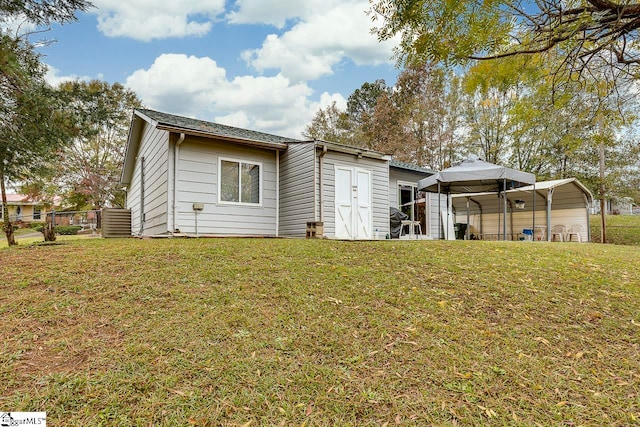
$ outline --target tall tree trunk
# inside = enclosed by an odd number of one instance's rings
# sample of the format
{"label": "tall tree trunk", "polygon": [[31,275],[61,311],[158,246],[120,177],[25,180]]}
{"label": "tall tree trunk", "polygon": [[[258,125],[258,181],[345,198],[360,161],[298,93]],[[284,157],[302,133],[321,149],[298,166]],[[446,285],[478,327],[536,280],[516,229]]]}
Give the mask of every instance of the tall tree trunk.
{"label": "tall tree trunk", "polygon": [[9,217],[7,201],[5,183],[4,169],[0,165],[0,182],[2,202],[3,224],[3,229],[5,233],[8,245],[10,246],[17,245],[14,234],[13,225],[10,220]]}
{"label": "tall tree trunk", "polygon": [[599,146],[599,170],[600,184],[599,188],[600,204],[601,226],[601,243],[606,243],[606,223],[605,219],[606,213],[606,204],[605,197],[606,193],[605,182],[605,155],[604,142],[602,141]]}

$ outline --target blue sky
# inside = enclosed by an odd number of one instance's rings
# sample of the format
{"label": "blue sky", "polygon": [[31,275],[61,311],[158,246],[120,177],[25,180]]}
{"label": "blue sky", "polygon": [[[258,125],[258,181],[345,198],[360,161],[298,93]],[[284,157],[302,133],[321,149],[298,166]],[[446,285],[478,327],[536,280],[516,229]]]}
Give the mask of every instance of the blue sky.
{"label": "blue sky", "polygon": [[79,22],[53,27],[44,37],[57,39],[56,43],[41,49],[43,60],[50,68],[47,79],[54,84],[67,79],[102,79],[112,83],[120,82],[136,92],[148,108],[297,138],[318,109],[335,101],[343,107],[349,95],[364,82],[384,78],[388,84],[394,84],[398,72],[391,58],[393,42],[380,43],[370,34],[371,20],[365,13],[369,7],[368,0],[163,0],[138,0],[134,2],[119,0],[93,0],[97,8],[79,16]]}

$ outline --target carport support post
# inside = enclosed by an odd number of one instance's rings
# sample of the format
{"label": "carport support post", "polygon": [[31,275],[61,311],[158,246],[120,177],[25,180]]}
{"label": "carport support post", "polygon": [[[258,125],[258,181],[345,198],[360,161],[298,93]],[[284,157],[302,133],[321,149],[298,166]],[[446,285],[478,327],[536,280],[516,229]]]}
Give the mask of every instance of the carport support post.
{"label": "carport support post", "polygon": [[547,195],[547,216],[546,221],[547,233],[547,241],[551,241],[551,236],[550,232],[551,228],[551,212],[552,206],[553,192],[553,188],[549,188]]}
{"label": "carport support post", "polygon": [[[439,218],[438,223],[440,224],[442,223],[441,216],[442,216],[441,209],[441,188],[439,180],[437,184],[438,186],[438,215],[437,215]],[[441,241],[442,238],[442,229],[440,226],[439,229],[438,236]]]}
{"label": "carport support post", "polygon": [[467,197],[466,200],[467,219],[466,236],[466,240],[470,240],[469,236],[470,230],[469,219],[470,221],[470,216],[469,212],[470,208],[470,197]]}
{"label": "carport support post", "polygon": [[503,223],[503,240],[506,241],[507,227],[506,223],[507,215],[507,206],[506,189],[507,181],[505,177],[503,184],[503,206],[504,210]]}
{"label": "carport support post", "polygon": [[[450,220],[451,220],[453,224],[453,215],[452,217],[453,212],[452,197],[450,191],[450,187],[447,192],[447,206],[446,227],[446,240],[449,240],[449,229],[448,225]],[[455,240],[455,231],[454,233],[453,240]]]}
{"label": "carport support post", "polygon": [[536,208],[536,204],[535,200],[536,198],[536,194],[535,181],[533,185],[532,200],[532,241],[534,240],[535,230],[535,222]]}
{"label": "carport support post", "polygon": [[588,242],[591,242],[591,233],[590,212],[590,206],[588,196],[584,195],[586,210],[587,228],[587,232]]}

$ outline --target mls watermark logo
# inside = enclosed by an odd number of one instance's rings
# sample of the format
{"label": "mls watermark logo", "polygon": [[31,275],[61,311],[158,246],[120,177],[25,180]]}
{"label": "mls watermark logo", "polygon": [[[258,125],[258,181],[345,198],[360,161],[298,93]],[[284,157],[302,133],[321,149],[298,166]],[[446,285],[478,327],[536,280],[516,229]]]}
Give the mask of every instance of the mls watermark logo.
{"label": "mls watermark logo", "polygon": [[33,426],[46,427],[46,412],[0,412],[0,427],[27,426]]}

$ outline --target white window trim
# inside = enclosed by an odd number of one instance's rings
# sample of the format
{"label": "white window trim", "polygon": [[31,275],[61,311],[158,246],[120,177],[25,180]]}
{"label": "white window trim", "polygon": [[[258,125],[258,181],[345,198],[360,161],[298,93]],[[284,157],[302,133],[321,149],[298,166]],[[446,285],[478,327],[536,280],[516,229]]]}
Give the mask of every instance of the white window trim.
{"label": "white window trim", "polygon": [[[224,205],[233,205],[247,207],[262,207],[263,201],[263,166],[262,162],[225,157],[220,157],[219,155],[218,160],[217,183],[218,203]],[[235,162],[240,164],[250,164],[259,166],[259,203],[236,202],[224,201],[221,198],[221,190],[222,170],[221,161]],[[240,181],[240,189],[242,185]]]}

